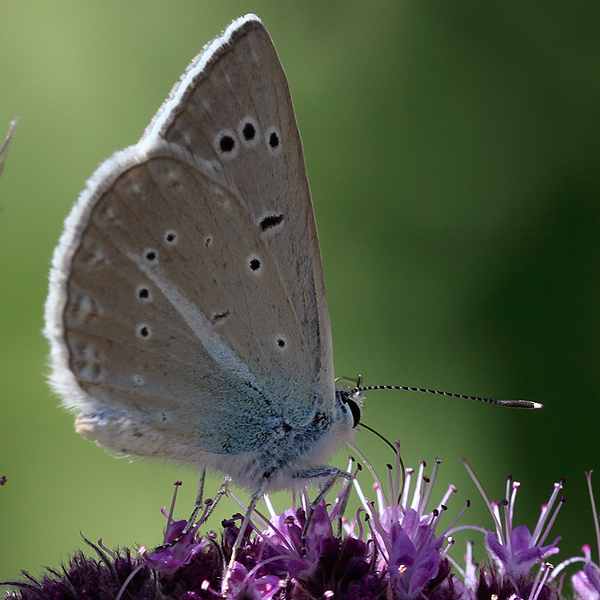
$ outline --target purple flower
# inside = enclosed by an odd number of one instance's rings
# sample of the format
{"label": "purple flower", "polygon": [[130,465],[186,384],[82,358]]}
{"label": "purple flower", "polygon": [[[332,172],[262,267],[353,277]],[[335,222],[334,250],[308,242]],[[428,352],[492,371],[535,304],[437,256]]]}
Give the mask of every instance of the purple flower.
{"label": "purple flower", "polygon": [[[446,555],[453,541],[449,536],[453,526],[464,511],[466,506],[446,530],[436,536],[436,531],[442,511],[446,510],[446,503],[451,494],[456,492],[455,486],[450,486],[435,508],[431,512],[427,509],[440,461],[436,459],[431,479],[424,475],[425,462],[421,462],[412,498],[409,504],[409,495],[414,471],[407,468],[404,486],[400,486],[401,474],[401,464],[398,458],[394,482],[391,473],[392,468],[389,464],[388,493],[388,502],[380,484],[376,484],[377,507],[367,499],[358,487],[359,493],[368,515],[374,541],[379,551],[381,567],[387,569],[390,588],[394,598],[401,600],[411,600],[419,596],[431,598],[439,595],[452,597],[454,593],[448,586],[437,589],[448,577],[450,569]],[[399,444],[397,450],[399,457]]]}
{"label": "purple flower", "polygon": [[24,581],[10,581],[1,583],[17,589],[7,592],[4,596],[4,600],[115,600],[126,583],[129,597],[138,600],[158,600],[160,594],[151,570],[138,558],[132,557],[130,551],[126,549],[121,552],[110,552],[100,544],[95,545],[84,538],[85,542],[97,553],[98,559],[87,557],[79,551],[70,559],[69,563],[60,570],[49,569],[38,579],[23,571]]}
{"label": "purple flower", "polygon": [[[575,597],[581,600],[600,600],[600,566],[592,561],[591,548],[589,544],[585,544],[582,548],[583,556],[577,556],[566,560],[559,564],[552,575],[553,579],[567,566],[576,562],[585,562],[584,568],[576,573],[571,578],[571,582],[575,593]],[[598,550],[600,556],[600,528],[591,480],[592,470],[586,473],[588,488],[593,515],[593,519],[599,546]]]}
{"label": "purple flower", "polygon": [[[557,544],[562,537],[556,537],[552,543],[544,545],[549,533],[564,502],[564,496],[561,496],[557,506],[552,514],[552,509],[560,494],[564,480],[554,484],[554,489],[547,504],[542,505],[540,515],[533,534],[525,524],[514,526],[514,511],[520,482],[513,482],[512,477],[507,477],[506,490],[506,498],[501,502],[490,502],[481,485],[464,459],[464,464],[480,492],[489,509],[495,524],[495,532],[485,530],[481,528],[469,526],[457,529],[469,528],[485,532],[486,547],[490,556],[496,563],[501,574],[517,578],[522,577],[529,573],[533,565],[542,562],[559,551]],[[503,506],[504,520],[504,527],[502,526],[501,505]]]}
{"label": "purple flower", "polygon": [[[265,498],[270,514],[270,520],[258,513],[267,527],[263,532],[253,522],[252,527],[257,535],[251,537],[248,528],[238,555],[238,561],[251,571],[256,583],[268,582],[272,593],[282,590],[282,597],[298,600],[317,598],[342,598],[372,600],[382,597],[385,587],[385,574],[377,570],[376,561],[369,546],[365,541],[347,535],[340,540],[334,532],[345,493],[349,491],[346,483],[330,508],[324,501],[316,507],[308,528],[303,553],[301,535],[306,522],[306,513],[310,504],[305,493],[300,496],[300,508],[286,510],[281,515],[275,512],[269,500]],[[226,523],[224,546],[226,558],[230,556],[230,550],[237,536],[238,527],[233,520]],[[263,579],[269,575],[279,577],[278,590],[274,589],[275,579]],[[246,581],[252,583],[246,574]]]}
{"label": "purple flower", "polygon": [[[456,565],[463,578],[463,582],[457,582],[457,586],[464,600],[474,600],[478,598],[501,598],[531,600],[548,600],[559,597],[559,593],[552,583],[552,566],[544,562],[546,558],[555,554],[559,551],[556,545],[561,538],[557,537],[551,544],[543,545],[564,501],[564,496],[561,496],[556,509],[552,511],[562,489],[563,480],[555,484],[553,492],[547,504],[542,505],[541,513],[533,533],[524,525],[514,526],[514,512],[517,494],[520,484],[508,476],[506,487],[506,499],[501,502],[490,502],[481,485],[464,458],[463,462],[489,509],[495,524],[495,533],[473,525],[458,526],[454,531],[469,529],[481,532],[485,535],[486,550],[493,562],[475,566],[473,562],[471,541],[467,545],[466,566],[464,570]],[[533,567],[539,562],[541,567],[534,572]],[[502,519],[500,506],[503,506],[504,519]]]}
{"label": "purple flower", "polygon": [[140,554],[145,555],[146,564],[159,573],[166,575],[170,575],[174,573],[184,565],[189,564],[195,556],[201,552],[211,541],[207,539],[195,543],[195,528],[186,533],[181,539],[171,545],[167,545],[181,535],[187,522],[183,520],[171,522],[167,527],[168,535],[165,535],[164,545],[156,549],[149,554],[145,554],[144,547],[140,548]]}
{"label": "purple flower", "polygon": [[250,600],[270,600],[286,586],[286,582],[274,575],[265,575],[260,577],[256,577],[256,569],[249,571],[241,562],[236,562],[232,572],[228,593],[228,597],[235,598],[242,598]]}
{"label": "purple flower", "polygon": [[211,541],[207,538],[196,543],[196,532],[203,522],[201,518],[198,524],[183,535],[187,520],[174,521],[172,517],[177,495],[177,491],[182,482],[175,482],[175,489],[169,515],[164,507],[161,511],[167,520],[167,526],[164,533],[163,545],[147,554],[144,546],[139,549],[140,554],[144,556],[147,565],[162,575],[172,575],[184,565],[189,564],[195,556],[202,552]]}
{"label": "purple flower", "polygon": [[198,528],[205,523],[207,513],[213,501],[208,500],[205,504],[205,510],[196,525],[183,535],[186,524],[185,520],[173,521],[173,514],[180,482],[175,482],[175,489],[169,513],[162,507],[161,512],[167,519],[167,525],[164,533],[163,545],[148,553],[143,546],[138,551],[145,558],[145,563],[157,573],[161,592],[167,596],[183,600],[195,600],[201,598],[217,598],[223,570],[223,555],[215,540],[215,534],[210,534],[202,539],[198,535]]}
{"label": "purple flower", "polygon": [[600,576],[599,567],[590,561],[585,564],[584,568],[572,576],[571,581],[576,597],[582,600],[600,600]]}
{"label": "purple flower", "polygon": [[[371,466],[365,461],[375,480],[375,502],[368,501],[357,481],[343,482],[340,491],[328,505],[324,500],[317,505],[307,527],[307,518],[311,505],[306,491],[292,497],[292,506],[278,515],[266,496],[267,516],[255,510],[246,529],[232,571],[226,598],[233,600],[560,600],[559,589],[552,579],[566,565],[581,560],[587,564],[573,578],[576,600],[600,600],[600,569],[591,560],[589,546],[584,556],[571,558],[552,572],[545,559],[557,552],[557,539],[551,544],[544,544],[558,512],[556,506],[562,485],[558,483],[532,534],[525,526],[512,524],[518,484],[508,480],[506,502],[490,503],[473,475],[497,525],[495,534],[475,525],[456,526],[468,503],[445,530],[440,531],[439,522],[448,500],[457,490],[451,485],[433,507],[428,509],[440,461],[436,460],[430,479],[425,474],[425,463],[416,471],[403,468],[398,457],[395,470],[390,466],[385,490]],[[221,539],[213,532],[201,536],[198,529],[205,524],[213,504],[209,499],[197,524],[185,532],[186,521],[173,519],[178,482],[169,511],[161,509],[167,521],[162,546],[150,551],[142,547],[138,558],[127,550],[112,553],[101,544],[93,546],[101,560],[78,554],[60,571],[48,571],[37,580],[26,573],[22,582],[4,582],[14,589],[5,595],[6,600],[180,600],[217,600],[221,597],[224,569],[229,562],[243,517],[241,513],[222,523]],[[475,565],[470,542],[467,546],[467,564],[463,570],[447,555],[453,543],[452,533],[462,529],[474,529],[484,534],[492,562]],[[363,504],[351,521],[340,518],[353,488]],[[459,575],[450,571],[454,564]]]}

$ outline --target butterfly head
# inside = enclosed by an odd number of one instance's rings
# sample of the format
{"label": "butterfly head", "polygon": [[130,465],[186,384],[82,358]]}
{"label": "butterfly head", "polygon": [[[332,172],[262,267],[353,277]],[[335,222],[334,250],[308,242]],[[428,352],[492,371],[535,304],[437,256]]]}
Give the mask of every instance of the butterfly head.
{"label": "butterfly head", "polygon": [[338,386],[336,393],[336,402],[340,410],[345,413],[349,413],[352,418],[352,429],[354,429],[360,424],[362,413],[362,406],[363,396],[359,390]]}

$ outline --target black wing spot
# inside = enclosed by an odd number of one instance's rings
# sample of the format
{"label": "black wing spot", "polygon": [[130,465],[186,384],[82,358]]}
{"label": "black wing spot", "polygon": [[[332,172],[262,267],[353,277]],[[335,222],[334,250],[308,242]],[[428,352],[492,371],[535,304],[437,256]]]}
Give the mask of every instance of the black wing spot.
{"label": "black wing spot", "polygon": [[231,315],[231,311],[230,309],[226,309],[226,310],[216,313],[213,314],[211,320],[212,324],[216,324],[223,321]]}
{"label": "black wing spot", "polygon": [[149,288],[145,286],[142,285],[137,288],[137,290],[136,294],[139,299],[144,301],[148,301],[148,302],[152,300],[152,296]]}
{"label": "black wing spot", "polygon": [[[237,155],[238,149],[238,139],[234,131],[228,129],[218,131],[213,141],[213,146],[216,152],[221,158],[228,159],[232,159]],[[214,166],[218,171],[218,161]]]}
{"label": "black wing spot", "polygon": [[279,130],[275,127],[271,127],[266,131],[265,141],[268,149],[270,153],[274,156],[279,155],[282,149],[282,143],[280,134]]}
{"label": "black wing spot", "polygon": [[284,348],[286,344],[285,340],[281,338],[278,338],[277,340],[277,344],[280,348]]}
{"label": "black wing spot", "polygon": [[249,122],[245,122],[247,123],[243,126],[242,133],[246,141],[252,141],[256,136],[256,130],[255,126],[251,123]]}
{"label": "black wing spot", "polygon": [[[237,135],[242,145],[248,149],[253,148],[259,143],[260,133],[258,122],[252,117],[248,115],[242,118],[237,127]],[[222,133],[228,133],[227,131]]]}
{"label": "black wing spot", "polygon": [[146,339],[150,337],[151,336],[151,332],[150,328],[146,325],[139,325],[137,329],[137,333],[139,337]]}
{"label": "black wing spot", "polygon": [[174,245],[176,244],[178,239],[178,234],[174,231],[170,230],[165,232],[165,237],[164,235],[165,242],[169,245]]}
{"label": "black wing spot", "polygon": [[219,147],[223,153],[229,153],[233,151],[235,147],[235,142],[234,138],[229,135],[223,135],[219,142]]}
{"label": "black wing spot", "polygon": [[276,149],[279,145],[280,144],[280,140],[278,135],[276,132],[272,132],[269,136],[269,142],[268,140],[269,145],[272,149]]}
{"label": "black wing spot", "polygon": [[261,232],[265,232],[278,226],[283,222],[284,218],[283,213],[276,213],[278,214],[267,215],[261,219],[259,225]]}
{"label": "black wing spot", "polygon": [[144,253],[144,257],[148,262],[152,263],[156,262],[158,258],[158,254],[155,250],[151,249],[147,249]]}
{"label": "black wing spot", "polygon": [[261,269],[261,261],[257,258],[253,258],[251,259],[250,259],[248,264],[250,269],[255,272]]}
{"label": "black wing spot", "polygon": [[208,236],[205,239],[204,244],[207,248],[211,245],[213,241],[212,237]]}

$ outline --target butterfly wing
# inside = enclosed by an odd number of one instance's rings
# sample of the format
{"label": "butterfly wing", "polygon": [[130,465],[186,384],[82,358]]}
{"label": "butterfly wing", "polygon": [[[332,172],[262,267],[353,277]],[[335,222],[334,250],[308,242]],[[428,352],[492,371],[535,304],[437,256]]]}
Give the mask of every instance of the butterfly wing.
{"label": "butterfly wing", "polygon": [[[51,343],[53,386],[79,415],[78,428],[83,434],[116,451],[197,462],[230,471],[215,455],[255,455],[291,427],[310,425],[318,414],[334,420],[335,400],[330,330],[319,247],[300,140],[285,74],[267,32],[258,18],[251,15],[235,21],[194,60],[137,145],[115,154],[98,169],[65,222],[65,229],[54,257],[46,315],[46,334]],[[304,435],[299,453],[310,452],[310,442]]]}
{"label": "butterfly wing", "polygon": [[[150,125],[164,139],[218,164],[230,189],[238,195],[273,259],[281,283],[301,325],[303,340],[320,387],[333,395],[333,364],[330,326],[326,303],[322,264],[300,137],[286,77],[270,37],[259,18],[249,15],[232,24],[221,40],[215,39],[191,65],[185,77]],[[254,351],[249,346],[243,356]]]}

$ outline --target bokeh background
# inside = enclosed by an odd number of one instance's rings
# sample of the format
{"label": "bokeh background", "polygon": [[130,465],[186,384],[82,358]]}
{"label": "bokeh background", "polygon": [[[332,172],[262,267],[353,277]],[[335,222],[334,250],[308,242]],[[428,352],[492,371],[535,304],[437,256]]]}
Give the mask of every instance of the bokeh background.
{"label": "bokeh background", "polygon": [[[47,345],[40,335],[49,263],[63,220],[90,173],[109,154],[135,142],[193,56],[232,19],[252,10],[263,19],[273,38],[289,78],[303,140],[324,261],[338,375],[363,375],[367,384],[404,384],[493,397],[524,398],[545,403],[546,411],[534,413],[407,393],[368,393],[364,421],[389,438],[402,440],[405,463],[443,458],[437,498],[451,480],[459,490],[450,502],[453,515],[468,497],[474,505],[463,519],[491,528],[492,522],[459,459],[466,456],[492,498],[502,499],[508,473],[522,482],[516,518],[532,527],[557,478],[566,477],[567,502],[552,533],[563,536],[562,559],[595,539],[583,471],[599,467],[600,359],[600,5],[591,2],[435,0],[315,1],[96,0],[3,0],[0,4],[0,130],[20,116],[0,183],[0,469],[8,482],[0,490],[0,580],[56,565],[82,543],[79,532],[110,547],[159,544],[163,523],[159,508],[170,502],[173,480],[184,480],[177,516],[189,514],[197,475],[186,468],[116,458],[73,433],[72,417],[59,409],[45,382]],[[393,458],[381,442],[362,431],[357,442],[378,469]],[[233,501],[225,501],[214,523],[238,510]],[[336,464],[345,465],[344,450]]]}

